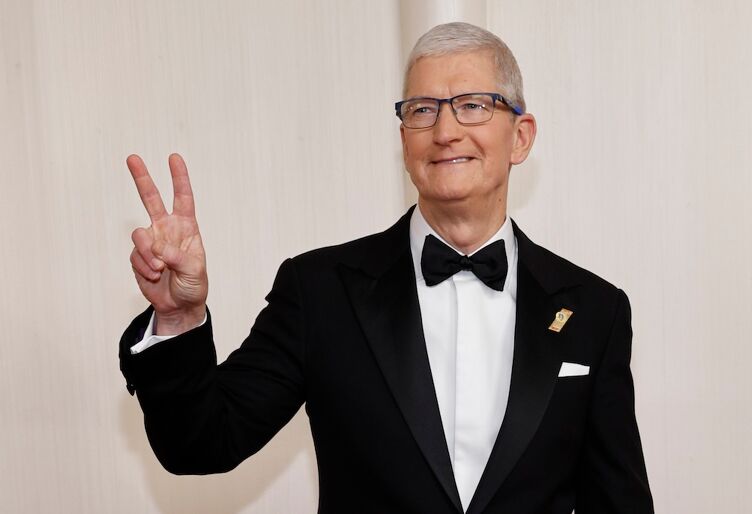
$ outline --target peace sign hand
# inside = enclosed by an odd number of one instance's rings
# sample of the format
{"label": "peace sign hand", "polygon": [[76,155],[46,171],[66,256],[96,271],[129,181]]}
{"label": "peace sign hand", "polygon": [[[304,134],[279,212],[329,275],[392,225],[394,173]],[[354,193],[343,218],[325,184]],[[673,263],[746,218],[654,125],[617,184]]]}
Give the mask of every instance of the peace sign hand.
{"label": "peace sign hand", "polygon": [[131,233],[134,246],[130,259],[137,283],[143,295],[154,307],[156,315],[155,335],[180,334],[200,324],[204,318],[208,291],[208,282],[205,253],[195,215],[194,199],[186,166],[180,154],[171,154],[168,160],[174,189],[173,211],[170,215],[166,210],[162,199],[141,158],[136,155],[129,156],[126,162],[151,221],[149,228],[138,228]]}

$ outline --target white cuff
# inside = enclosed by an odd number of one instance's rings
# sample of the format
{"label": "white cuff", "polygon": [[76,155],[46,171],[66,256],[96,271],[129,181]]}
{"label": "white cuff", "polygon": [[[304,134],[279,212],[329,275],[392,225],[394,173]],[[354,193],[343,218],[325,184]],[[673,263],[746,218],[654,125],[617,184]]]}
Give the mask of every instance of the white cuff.
{"label": "white cuff", "polygon": [[[153,312],[148,325],[147,326],[142,340],[131,347],[130,350],[131,354],[137,354],[160,342],[176,337],[176,335],[153,335],[153,329],[155,318],[155,313]],[[204,325],[208,318],[208,314],[206,314],[202,322],[194,328]]]}

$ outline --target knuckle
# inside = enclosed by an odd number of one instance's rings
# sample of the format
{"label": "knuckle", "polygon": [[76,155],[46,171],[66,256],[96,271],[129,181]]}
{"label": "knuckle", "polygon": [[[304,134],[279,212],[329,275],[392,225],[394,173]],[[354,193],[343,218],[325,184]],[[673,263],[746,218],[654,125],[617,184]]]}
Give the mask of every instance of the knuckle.
{"label": "knuckle", "polygon": [[132,232],[131,237],[132,241],[137,247],[141,247],[149,244],[151,240],[149,233],[145,228],[139,227]]}
{"label": "knuckle", "polygon": [[149,247],[147,246],[138,249],[139,256],[144,262],[148,262],[151,259],[152,253]]}
{"label": "knuckle", "polygon": [[140,263],[136,262],[137,263],[132,264],[132,268],[133,268],[135,272],[142,276],[145,275],[145,272],[142,265]]}
{"label": "knuckle", "polygon": [[166,245],[163,241],[159,240],[153,240],[149,246],[147,247],[150,253],[157,255],[163,253],[167,250]]}

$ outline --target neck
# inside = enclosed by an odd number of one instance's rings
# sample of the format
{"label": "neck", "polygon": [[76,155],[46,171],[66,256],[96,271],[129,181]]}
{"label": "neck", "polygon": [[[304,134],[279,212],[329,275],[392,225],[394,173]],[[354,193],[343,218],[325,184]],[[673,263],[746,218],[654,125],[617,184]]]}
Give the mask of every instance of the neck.
{"label": "neck", "polygon": [[463,203],[433,203],[419,198],[418,207],[429,226],[434,230],[448,243],[463,254],[468,255],[477,250],[499,230],[505,221],[506,217],[506,202],[504,198],[485,203],[475,202],[470,206]]}

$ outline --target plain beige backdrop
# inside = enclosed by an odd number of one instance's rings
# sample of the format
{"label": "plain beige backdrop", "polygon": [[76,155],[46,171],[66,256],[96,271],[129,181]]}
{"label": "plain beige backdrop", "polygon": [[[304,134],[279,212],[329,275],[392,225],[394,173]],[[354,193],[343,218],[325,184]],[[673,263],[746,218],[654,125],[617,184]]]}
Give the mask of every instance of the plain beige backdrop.
{"label": "plain beige backdrop", "polygon": [[638,417],[657,512],[673,514],[742,514],[752,511],[751,388],[752,335],[752,96],[751,4],[746,0],[391,1],[0,0],[0,389],[0,513],[315,513],[317,499],[316,466],[306,418],[302,412],[260,453],[229,474],[207,477],[175,477],[162,470],[148,447],[137,402],[126,391],[117,365],[117,341],[130,319],[146,307],[129,269],[130,231],[148,220],[123,161],[129,153],[141,153],[169,204],[171,189],[166,159],[173,150],[183,153],[190,171],[208,257],[211,304],[220,360],[246,336],[283,258],[386,228],[405,210],[415,196],[405,180],[393,102],[399,99],[404,54],[420,33],[439,22],[466,19],[498,33],[514,50],[524,74],[528,107],[539,119],[539,136],[529,161],[513,170],[510,213],[532,239],[626,289],[633,305],[633,361]]}

